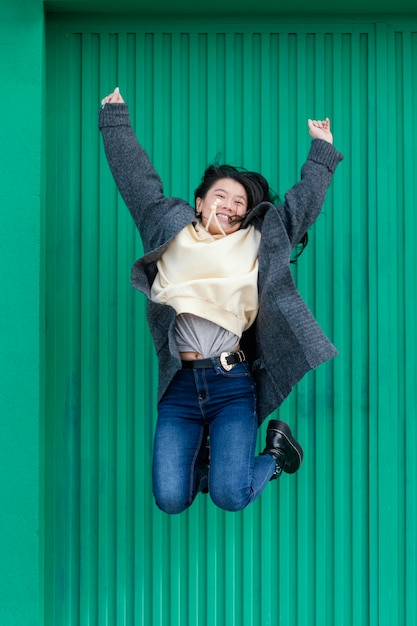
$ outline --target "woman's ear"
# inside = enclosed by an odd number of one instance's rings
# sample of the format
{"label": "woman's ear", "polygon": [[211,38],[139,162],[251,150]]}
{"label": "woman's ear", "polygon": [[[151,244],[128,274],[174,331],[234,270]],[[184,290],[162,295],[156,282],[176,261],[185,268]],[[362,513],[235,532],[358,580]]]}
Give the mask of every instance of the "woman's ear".
{"label": "woman's ear", "polygon": [[202,198],[198,197],[196,199],[196,211],[199,212],[200,207],[201,203],[201,199]]}

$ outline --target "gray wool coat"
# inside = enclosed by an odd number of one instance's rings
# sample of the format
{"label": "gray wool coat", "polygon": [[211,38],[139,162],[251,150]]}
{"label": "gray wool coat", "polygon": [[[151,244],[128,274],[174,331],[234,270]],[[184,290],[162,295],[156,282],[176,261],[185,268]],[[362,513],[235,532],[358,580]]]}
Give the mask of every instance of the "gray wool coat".
{"label": "gray wool coat", "polygon": [[[343,157],[329,142],[314,139],[302,170],[300,181],[286,193],[284,202],[276,206],[266,201],[251,210],[241,227],[247,227],[250,222],[262,232],[259,254],[259,311],[255,323],[242,337],[241,346],[252,366],[257,388],[259,424],[282,403],[296,383],[309,371],[337,355],[337,351],[321,329],[296,288],[290,270],[290,257],[293,249],[318,216],[324,201],[326,192],[338,163]],[[107,104],[99,112],[99,125],[103,138],[106,156],[115,181],[139,231],[144,247],[144,254],[132,267],[132,285],[147,296],[147,317],[158,359],[158,402],[181,366],[181,362],[174,335],[175,311],[171,306],[155,303],[150,300],[150,289],[156,273],[156,263],[172,239],[188,224],[196,221],[195,208],[180,198],[165,197],[161,181],[144,149],[140,145],[132,128],[126,104]]]}

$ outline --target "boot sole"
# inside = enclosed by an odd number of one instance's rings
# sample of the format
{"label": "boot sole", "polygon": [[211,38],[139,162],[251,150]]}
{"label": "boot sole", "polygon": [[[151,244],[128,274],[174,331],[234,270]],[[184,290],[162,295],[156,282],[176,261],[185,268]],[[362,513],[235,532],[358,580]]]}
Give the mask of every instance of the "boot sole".
{"label": "boot sole", "polygon": [[303,450],[301,446],[292,434],[291,430],[287,423],[279,420],[271,420],[268,426],[268,430],[272,430],[280,433],[289,444],[292,455],[290,459],[285,464],[283,471],[290,474],[296,472],[299,468],[303,459]]}

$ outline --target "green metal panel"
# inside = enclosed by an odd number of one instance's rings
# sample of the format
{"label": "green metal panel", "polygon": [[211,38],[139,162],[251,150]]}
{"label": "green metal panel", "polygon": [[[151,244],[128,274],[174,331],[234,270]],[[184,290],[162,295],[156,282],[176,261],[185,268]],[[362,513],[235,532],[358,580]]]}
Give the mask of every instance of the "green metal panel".
{"label": "green metal panel", "polygon": [[[338,15],[366,15],[395,14],[416,14],[416,8],[414,0],[398,0],[394,3],[390,0],[340,0],[336,3],[332,0],[315,0],[314,5],[308,0],[259,0],[255,3],[250,0],[230,0],[227,4],[221,0],[213,0],[209,3],[197,3],[192,0],[179,0],[175,5],[175,15],[198,16],[215,15],[218,20],[218,16],[239,14],[239,21],[241,16],[266,16],[275,18],[284,15],[306,15],[312,20],[312,14],[316,16],[325,14]],[[44,5],[47,11],[55,12],[110,13],[121,12],[139,15],[173,15],[173,4],[168,0],[118,0],[117,4],[112,0],[44,0]]]}
{"label": "green metal panel", "polygon": [[[232,21],[195,23],[61,18],[48,21],[48,181],[46,218],[46,486],[46,625],[80,625],[319,626],[408,626],[417,622],[416,464],[416,253],[412,238],[416,228],[416,111],[417,24],[275,22]],[[281,417],[291,423],[305,448],[305,461],[299,474],[270,484],[259,500],[239,514],[221,512],[202,494],[187,513],[170,518],[153,505],[150,474],[156,386],[155,356],[145,322],[143,298],[129,286],[130,266],[141,253],[141,245],[126,209],[116,191],[103,155],[96,120],[99,99],[118,85],[129,103],[134,125],[163,179],[166,193],[190,199],[205,166],[220,153],[225,161],[262,171],[281,195],[295,182],[309,146],[306,118],[331,116],[336,144],[345,155],[307,248],[294,271],[298,286],[320,322],[340,350],[340,357],[304,378],[280,410]]]}
{"label": "green metal panel", "polygon": [[1,216],[0,246],[1,256],[0,279],[0,489],[1,499],[0,522],[0,623],[4,626],[34,626],[39,624],[40,583],[39,516],[39,421],[40,417],[39,398],[40,381],[39,346],[39,303],[40,221],[42,194],[41,174],[42,154],[42,102],[44,39],[42,0],[2,0],[0,12],[0,32],[1,50],[0,73],[5,96],[1,106],[2,110],[0,166],[0,194]]}

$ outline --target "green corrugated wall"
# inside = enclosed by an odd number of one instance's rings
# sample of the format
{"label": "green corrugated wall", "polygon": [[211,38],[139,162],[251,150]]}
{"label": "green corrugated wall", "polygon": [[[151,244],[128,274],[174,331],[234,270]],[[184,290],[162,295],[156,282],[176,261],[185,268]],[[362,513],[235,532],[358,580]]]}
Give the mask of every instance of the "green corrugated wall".
{"label": "green corrugated wall", "polygon": [[[192,22],[51,16],[47,31],[47,198],[44,245],[46,437],[45,477],[45,626],[411,626],[417,623],[417,555],[416,308],[417,22],[339,22],[229,20]],[[294,428],[306,451],[301,471],[271,484],[258,501],[239,514],[221,512],[202,494],[187,513],[171,517],[159,512],[152,499],[150,470],[155,411],[156,375],[154,350],[146,326],[143,297],[130,287],[130,267],[141,252],[141,243],[115,187],[104,158],[96,120],[100,98],[118,85],[129,104],[134,125],[164,181],[166,193],[190,199],[206,164],[220,154],[224,161],[262,171],[281,196],[297,179],[309,145],[306,118],[330,115],[336,145],[344,154],[321,215],[311,232],[311,242],[294,271],[300,290],[341,355],[305,378],[279,411]],[[264,426],[260,431],[259,448],[263,445]]]}
{"label": "green corrugated wall", "polygon": [[40,569],[39,532],[39,499],[41,480],[39,473],[39,426],[40,422],[39,333],[40,329],[39,302],[40,221],[43,189],[41,184],[43,71],[44,46],[43,33],[43,12],[41,0],[2,0],[0,8],[0,72],[3,95],[0,106],[2,120],[0,130],[0,204],[1,218],[0,243],[0,457],[0,626],[37,626],[42,580]]}

